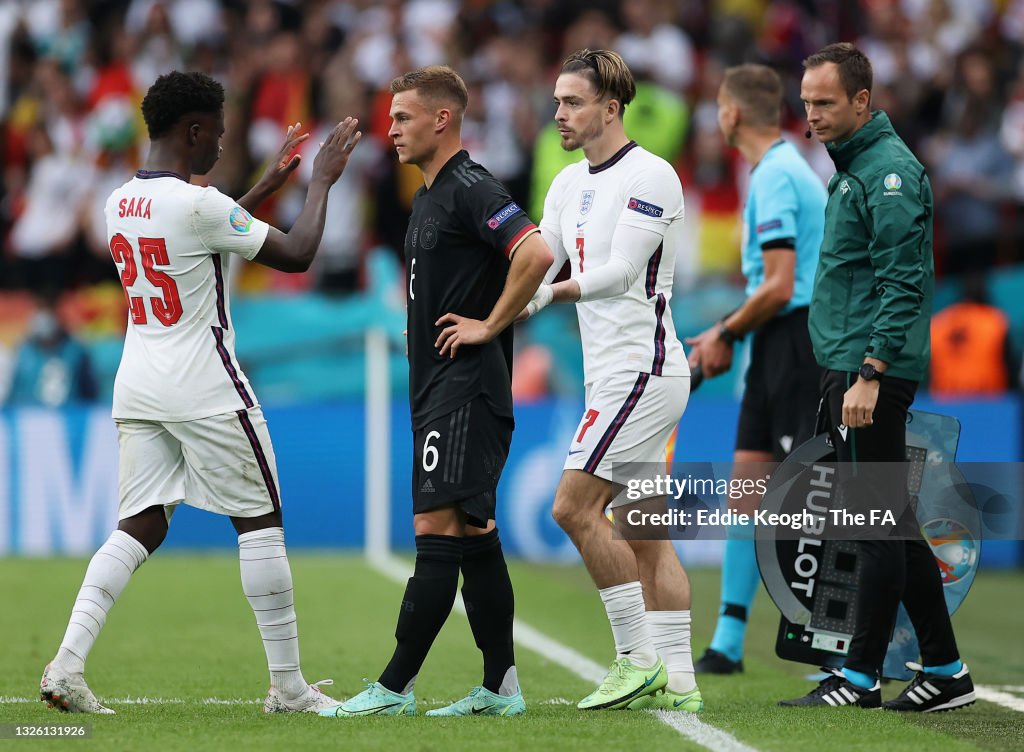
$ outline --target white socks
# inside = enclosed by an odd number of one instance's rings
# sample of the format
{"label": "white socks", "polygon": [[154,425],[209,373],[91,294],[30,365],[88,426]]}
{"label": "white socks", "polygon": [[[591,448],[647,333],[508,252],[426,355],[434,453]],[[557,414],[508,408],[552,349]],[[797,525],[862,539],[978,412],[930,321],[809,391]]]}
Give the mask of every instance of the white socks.
{"label": "white socks", "polygon": [[[291,575],[284,543],[283,528],[276,527],[243,534],[238,537],[242,586],[255,614],[267,656],[272,685],[289,700],[303,695],[309,690],[300,670],[297,630]],[[53,665],[65,673],[82,674],[89,653],[106,621],[107,614],[127,584],[130,577],[149,556],[145,547],[123,531],[115,530],[92,558],[73,608],[67,629]]]}
{"label": "white socks", "polygon": [[640,668],[651,668],[658,662],[658,655],[650,634],[645,612],[645,608],[641,583],[637,581],[598,590],[604,603],[612,631],[618,657],[628,656],[631,663]]}
{"label": "white socks", "polygon": [[599,590],[612,630],[618,657],[627,656],[634,665],[645,668],[653,666],[659,657],[664,661],[668,675],[668,690],[682,694],[696,688],[696,684],[691,649],[691,611],[645,611],[641,582],[631,582]]}
{"label": "white socks", "polygon": [[75,602],[66,632],[57,655],[52,662],[54,666],[67,673],[74,674],[84,673],[86,659],[106,621],[107,614],[119,597],[131,576],[148,557],[148,552],[142,544],[123,531],[115,530],[92,558]]}
{"label": "white socks", "polygon": [[283,528],[273,527],[238,535],[241,579],[243,590],[254,612],[267,657],[272,686],[288,699],[294,699],[305,694],[309,690],[300,670],[298,636],[291,574],[285,547]]}
{"label": "white socks", "polygon": [[696,683],[691,650],[690,629],[691,619],[690,610],[683,611],[651,611],[646,614],[650,633],[655,649],[664,662],[668,673],[668,690],[678,693],[686,693],[697,687]]}

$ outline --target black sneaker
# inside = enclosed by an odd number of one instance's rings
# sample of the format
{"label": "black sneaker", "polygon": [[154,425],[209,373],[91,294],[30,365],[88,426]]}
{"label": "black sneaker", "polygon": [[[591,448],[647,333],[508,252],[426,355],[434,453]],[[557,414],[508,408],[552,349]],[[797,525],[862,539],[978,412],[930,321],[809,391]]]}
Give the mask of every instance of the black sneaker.
{"label": "black sneaker", "polygon": [[694,665],[695,672],[699,674],[710,674],[725,675],[744,672],[742,660],[734,661],[729,658],[721,652],[708,648],[703,655]]}
{"label": "black sneaker", "polygon": [[779,706],[788,707],[831,706],[831,707],[856,706],[864,708],[881,708],[881,698],[880,685],[877,681],[871,689],[863,689],[849,682],[840,669],[822,667],[822,671],[831,674],[823,679],[816,688],[803,697],[778,702]]}
{"label": "black sneaker", "polygon": [[916,676],[898,697],[883,704],[882,709],[905,712],[933,712],[953,710],[971,705],[976,699],[973,684],[966,663],[954,676],[946,677],[924,672],[920,664],[907,661],[906,666],[912,670],[918,672]]}

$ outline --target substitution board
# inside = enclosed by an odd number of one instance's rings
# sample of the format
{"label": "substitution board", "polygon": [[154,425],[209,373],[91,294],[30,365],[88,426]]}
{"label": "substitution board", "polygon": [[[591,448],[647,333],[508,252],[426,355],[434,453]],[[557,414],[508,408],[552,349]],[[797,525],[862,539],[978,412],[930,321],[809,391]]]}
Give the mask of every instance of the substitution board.
{"label": "substitution board", "polygon": [[[856,617],[856,599],[862,573],[856,540],[830,538],[827,523],[818,535],[803,529],[798,535],[769,526],[757,526],[756,553],[761,576],[781,615],[775,651],[783,659],[823,666],[842,667],[850,643]],[[982,539],[982,519],[970,489],[954,462],[960,431],[959,421],[952,417],[912,410],[908,415],[907,434],[908,491],[923,535],[933,550],[943,581],[946,604],[951,614],[963,602],[976,574]],[[822,476],[836,457],[825,433],[796,448],[772,476],[760,508],[770,512],[795,513],[804,511],[812,494],[820,506],[823,494]],[[882,670],[882,676],[905,681],[914,675],[903,663],[919,659],[918,639],[904,607],[901,603]]]}

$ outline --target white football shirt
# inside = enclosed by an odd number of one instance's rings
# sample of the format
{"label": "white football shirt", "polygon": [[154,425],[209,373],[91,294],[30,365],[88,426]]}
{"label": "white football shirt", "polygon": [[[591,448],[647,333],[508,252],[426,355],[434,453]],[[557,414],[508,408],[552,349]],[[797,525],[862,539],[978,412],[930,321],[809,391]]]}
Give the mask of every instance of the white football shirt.
{"label": "white football shirt", "polygon": [[584,357],[585,383],[591,384],[610,375],[626,371],[668,376],[682,376],[690,374],[683,348],[676,335],[670,308],[675,261],[682,239],[684,213],[683,192],[678,176],[667,162],[631,142],[605,162],[592,167],[586,159],[566,167],[556,177],[547,193],[540,230],[555,256],[555,269],[569,259],[573,279],[608,262],[617,227],[634,227],[659,234],[663,240],[646,261],[646,265],[624,295],[576,303]]}
{"label": "white football shirt", "polygon": [[132,180],[115,190],[106,202],[105,215],[110,250],[121,277],[130,308],[122,357],[114,385],[113,418],[170,421],[193,420],[255,406],[258,402],[234,355],[235,339],[228,306],[226,254],[235,253],[252,260],[263,245],[270,226],[254,218],[236,202],[213,188],[194,186],[173,173],[141,171]]}

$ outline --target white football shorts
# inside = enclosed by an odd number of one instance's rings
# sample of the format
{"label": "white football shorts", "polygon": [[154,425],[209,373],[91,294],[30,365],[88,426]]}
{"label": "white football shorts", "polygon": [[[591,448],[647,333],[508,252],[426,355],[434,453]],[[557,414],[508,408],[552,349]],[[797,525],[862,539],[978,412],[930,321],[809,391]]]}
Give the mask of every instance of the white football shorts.
{"label": "white football shorts", "polygon": [[152,506],[161,505],[171,507],[181,503],[231,517],[254,517],[280,510],[279,487],[275,457],[266,422],[259,405],[251,408],[190,421],[166,422],[138,420],[116,420],[119,442],[119,519],[130,517]]}
{"label": "white football shorts", "polygon": [[[622,471],[625,466],[640,463],[665,463],[667,444],[685,409],[689,395],[690,376],[655,376],[647,373],[621,372],[590,384],[586,389],[584,414],[576,430],[563,469],[582,470],[607,480],[622,483]],[[616,466],[616,473],[613,479],[612,466]]]}

